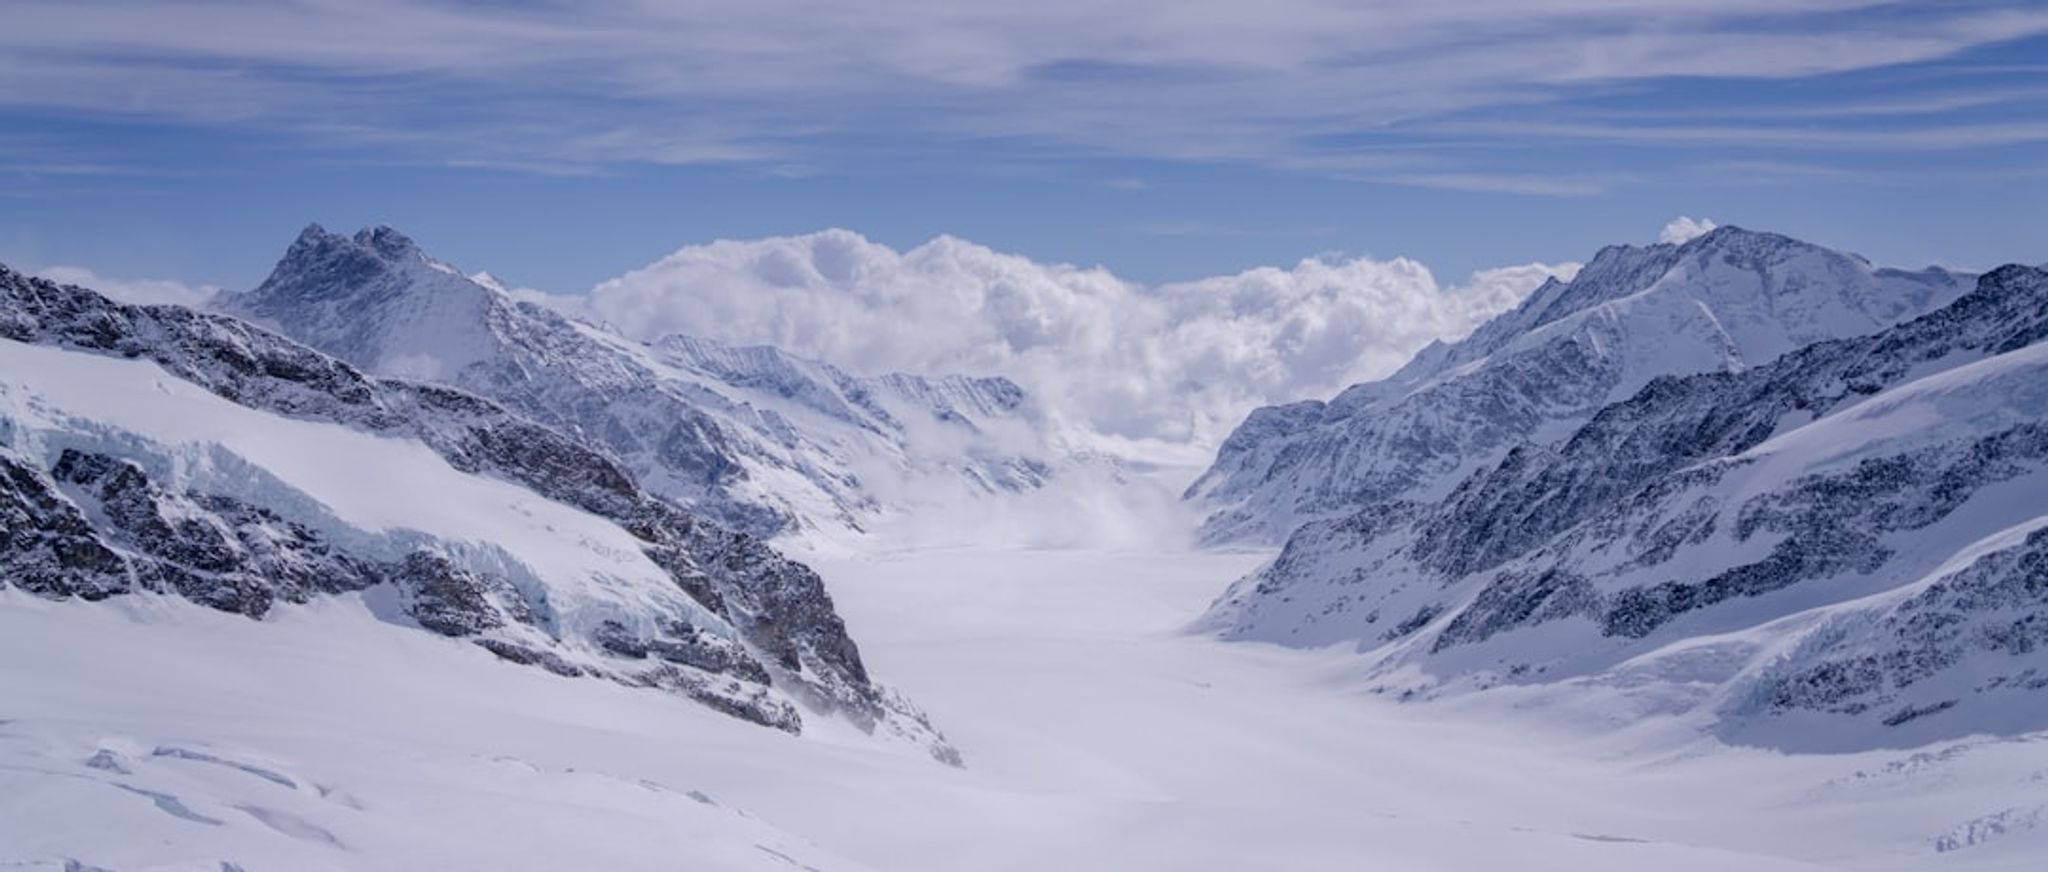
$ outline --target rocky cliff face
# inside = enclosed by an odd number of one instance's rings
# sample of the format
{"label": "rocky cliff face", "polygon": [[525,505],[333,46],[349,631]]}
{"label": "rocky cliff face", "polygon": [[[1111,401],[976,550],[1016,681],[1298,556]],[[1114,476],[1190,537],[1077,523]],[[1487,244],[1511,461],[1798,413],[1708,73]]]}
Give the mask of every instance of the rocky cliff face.
{"label": "rocky cliff face", "polygon": [[1370,651],[1388,690],[1424,696],[1511,683],[1584,682],[1686,690],[1733,734],[1796,744],[1795,722],[1839,721],[1813,733],[1846,742],[1891,743],[1992,727],[2048,726],[2023,692],[2048,671],[2038,625],[2048,606],[2048,581],[2037,553],[2048,514],[2048,289],[2048,272],[2011,265],[1983,276],[1973,290],[1943,308],[1865,337],[1818,342],[1761,366],[1655,379],[1553,442],[1523,442],[1437,499],[1371,501],[1347,516],[1303,525],[1272,564],[1234,586],[1203,621],[1228,636],[1308,645],[1348,642]]}
{"label": "rocky cliff face", "polygon": [[[0,267],[0,351],[22,359],[0,369],[0,561],[10,584],[42,596],[99,599],[141,591],[174,594],[213,608],[261,617],[280,604],[353,591],[434,633],[471,640],[502,658],[572,676],[593,676],[675,691],[744,719],[796,732],[808,708],[923,745],[943,760],[958,757],[909,704],[872,681],[819,576],[750,535],[725,529],[647,493],[609,456],[476,395],[434,384],[369,376],[342,361],[230,317],[176,307],[119,305],[89,290],[32,279]],[[419,526],[357,518],[419,493],[450,506],[408,506]],[[497,515],[528,526],[497,541],[468,533]],[[311,456],[324,444],[361,452],[345,457]],[[490,496],[470,512],[457,505],[470,490]],[[236,419],[210,431],[191,421],[211,415]],[[156,394],[167,395],[164,415],[147,411]],[[301,459],[321,475],[282,468]]]}
{"label": "rocky cliff face", "polygon": [[1432,345],[1389,379],[1352,387],[1327,403],[1314,401],[1255,411],[1223,445],[1214,464],[1186,493],[1210,512],[1202,533],[1207,541],[1280,541],[1303,522],[1341,516],[1369,503],[1440,499],[1469,474],[1492,465],[1518,444],[1562,439],[1607,404],[1629,397],[1657,377],[1708,372],[1740,372],[1813,342],[1865,334],[1942,306],[1968,289],[1969,277],[1937,270],[1912,273],[1873,268],[1859,259],[1776,235],[1724,227],[1682,245],[1605,248],[1569,282],[1549,281],[1522,304],[1454,345]]}
{"label": "rocky cliff face", "polygon": [[764,535],[810,530],[859,531],[925,489],[981,495],[1033,489],[1044,483],[1052,468],[1044,423],[1021,390],[1003,378],[892,376],[861,378],[766,347],[738,348],[684,336],[640,344],[512,296],[433,259],[395,230],[379,227],[342,237],[315,226],[305,230],[258,289],[218,300],[221,310],[267,325],[375,374],[449,384],[483,396],[615,456],[643,486],[739,530]]}

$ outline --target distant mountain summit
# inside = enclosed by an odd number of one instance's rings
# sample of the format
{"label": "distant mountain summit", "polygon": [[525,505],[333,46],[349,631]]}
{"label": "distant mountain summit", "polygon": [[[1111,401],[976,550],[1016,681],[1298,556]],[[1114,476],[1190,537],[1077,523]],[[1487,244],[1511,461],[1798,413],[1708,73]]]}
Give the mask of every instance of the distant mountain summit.
{"label": "distant mountain summit", "polygon": [[1055,458],[1041,414],[1016,385],[999,377],[856,376],[767,347],[738,347],[677,335],[642,344],[515,297],[487,273],[469,276],[426,255],[412,240],[385,226],[343,236],[314,225],[303,231],[259,288],[219,299],[220,310],[262,323],[378,374],[448,383],[482,394],[616,455],[650,491],[697,508],[732,527],[766,535],[801,531],[856,532],[909,503],[1034,489],[1045,482]]}
{"label": "distant mountain summit", "polygon": [[1210,512],[1201,533],[1206,541],[1279,541],[1303,522],[1344,515],[1372,502],[1440,499],[1465,476],[1495,462],[1517,443],[1560,439],[1608,403],[1628,397],[1658,376],[1745,370],[1813,342],[1868,333],[1947,304],[1968,289],[1972,276],[1936,269],[1913,272],[1874,268],[1862,259],[1773,234],[1724,226],[1684,243],[1603,248],[1571,281],[1548,280],[1519,305],[1455,344],[1433,343],[1391,377],[1350,387],[1329,402],[1309,401],[1254,411],[1223,444],[1214,463],[1185,494]]}
{"label": "distant mountain summit", "polygon": [[412,240],[390,227],[365,228],[352,237],[335,234],[314,223],[299,235],[262,285],[252,292],[224,294],[214,306],[239,316],[284,327],[293,337],[378,374],[446,382],[466,368],[490,359],[500,341],[492,329],[508,319],[511,300],[424,254]]}

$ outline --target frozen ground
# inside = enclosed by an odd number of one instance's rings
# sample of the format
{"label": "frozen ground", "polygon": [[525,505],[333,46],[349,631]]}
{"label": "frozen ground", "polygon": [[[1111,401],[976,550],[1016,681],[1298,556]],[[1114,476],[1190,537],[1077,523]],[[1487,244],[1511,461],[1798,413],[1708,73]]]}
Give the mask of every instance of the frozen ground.
{"label": "frozen ground", "polygon": [[480,649],[378,621],[353,598],[283,609],[263,623],[140,595],[100,604],[52,603],[0,591],[0,867],[227,870],[406,869],[1123,870],[1515,870],[2039,869],[2048,853],[2048,740],[1984,740],[1849,756],[1795,756],[1716,745],[1678,718],[1654,717],[1617,730],[1601,700],[1482,695],[1447,705],[1402,705],[1354,685],[1341,652],[1302,652],[1183,636],[1176,630],[1261,555],[1035,550],[928,549],[819,559],[870,664],[924,706],[967,756],[961,771],[830,728],[797,738],[725,718],[684,700],[500,664]]}

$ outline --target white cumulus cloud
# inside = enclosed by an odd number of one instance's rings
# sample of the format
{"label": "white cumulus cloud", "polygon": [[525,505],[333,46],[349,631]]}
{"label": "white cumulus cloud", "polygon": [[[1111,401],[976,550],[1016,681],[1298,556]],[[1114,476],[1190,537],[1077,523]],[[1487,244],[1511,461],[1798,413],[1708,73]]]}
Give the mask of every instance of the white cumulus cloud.
{"label": "white cumulus cloud", "polygon": [[1659,242],[1667,244],[1682,244],[1715,229],[1718,225],[1713,221],[1705,218],[1695,219],[1688,216],[1681,216],[1674,219],[1665,226],[1659,236]]}
{"label": "white cumulus cloud", "polygon": [[1544,279],[1572,268],[1531,264],[1478,273],[1460,285],[1442,286],[1422,264],[1406,259],[1312,257],[1289,268],[1261,268],[1227,276],[1147,287],[1123,280],[1104,269],[1040,263],[946,236],[901,252],[841,229],[809,235],[695,245],[603,284],[581,298],[557,298],[554,303],[642,339],[676,332],[743,344],[769,344],[857,371],[990,374],[1010,376],[1081,433],[1103,437],[1098,447],[1173,446],[1206,453],[1254,406],[1330,395],[1351,383],[1386,374],[1431,340],[1458,337],[1517,302]]}
{"label": "white cumulus cloud", "polygon": [[123,279],[100,276],[90,269],[76,266],[58,265],[35,270],[36,275],[55,282],[78,285],[94,290],[119,301],[137,304],[174,304],[192,306],[202,305],[220,291],[219,287],[208,285],[194,285],[169,279]]}

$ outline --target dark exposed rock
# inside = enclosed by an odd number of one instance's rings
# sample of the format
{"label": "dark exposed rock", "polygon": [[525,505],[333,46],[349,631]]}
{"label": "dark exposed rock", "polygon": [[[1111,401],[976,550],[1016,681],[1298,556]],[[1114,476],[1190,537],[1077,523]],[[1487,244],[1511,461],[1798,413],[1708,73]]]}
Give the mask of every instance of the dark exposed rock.
{"label": "dark exposed rock", "polygon": [[[16,584],[33,592],[94,598],[96,593],[125,591],[130,587],[75,589],[80,584],[125,575],[140,589],[173,592],[206,606],[260,618],[277,598],[301,603],[312,595],[363,589],[381,580],[376,566],[333,549],[317,534],[261,508],[221,496],[164,492],[139,465],[101,454],[65,449],[47,477],[10,460],[10,481],[49,488],[20,533],[26,534],[41,524],[91,532],[71,546],[77,566],[66,586],[39,586],[33,571],[15,577]],[[36,552],[32,543],[16,542],[3,550],[15,560]],[[103,521],[94,531],[88,518]]]}
{"label": "dark exposed rock", "polygon": [[1879,543],[1879,534],[1920,528],[1938,522],[1983,488],[2048,464],[2048,423],[2022,425],[1966,443],[1865,460],[1844,473],[1806,477],[1745,504],[1738,515],[1735,534],[1740,541],[1766,531],[1784,536],[1763,560],[1735,567],[1699,582],[1678,580],[1621,592],[1601,620],[1606,634],[1639,638],[1679,614],[1739,596],[1752,596],[1779,590],[1805,580],[1847,572],[1873,572],[1894,555]]}
{"label": "dark exposed rock", "polygon": [[1586,579],[1564,570],[1554,568],[1533,574],[1502,573],[1484,588],[1470,605],[1459,611],[1432,644],[1432,652],[1441,651],[1454,645],[1483,642],[1500,632],[1591,612],[1599,601],[1598,594]]}
{"label": "dark exposed rock", "polygon": [[483,638],[475,640],[476,644],[503,660],[522,665],[538,665],[550,672],[566,677],[577,677],[583,675],[583,670],[555,653],[496,638]]}
{"label": "dark exposed rock", "polygon": [[41,596],[97,600],[130,591],[135,583],[124,560],[98,537],[89,521],[65,498],[41,472],[29,466],[5,449],[0,447],[0,576],[19,588]]}
{"label": "dark exposed rock", "polygon": [[607,620],[602,622],[593,633],[593,639],[601,649],[612,655],[634,660],[645,660],[649,654],[648,643],[634,634],[624,625],[617,621]]}
{"label": "dark exposed rock", "polygon": [[1444,613],[1446,609],[1445,604],[1438,602],[1426,604],[1418,609],[1415,613],[1404,619],[1388,630],[1381,638],[1388,641],[1409,636],[1426,626]]}
{"label": "dark exposed rock", "polygon": [[743,647],[733,641],[688,625],[672,625],[666,629],[670,635],[649,640],[645,644],[646,653],[667,662],[690,666],[707,672],[727,674],[765,685],[771,679],[765,667],[748,655]]}
{"label": "dark exposed rock", "polygon": [[532,614],[524,599],[503,579],[470,570],[437,553],[421,550],[412,553],[389,570],[389,578],[401,590],[407,612],[423,627],[446,636],[472,636],[504,626],[510,621],[531,622]]}
{"label": "dark exposed rock", "polygon": [[[638,676],[648,686],[658,687],[678,693],[732,716],[794,734],[801,731],[801,717],[789,703],[769,697],[759,685],[741,682],[677,668],[673,665],[664,665]],[[943,745],[933,750],[935,756],[952,749]]]}
{"label": "dark exposed rock", "polygon": [[[1954,699],[1911,700],[1915,687],[1976,653],[1998,655],[2015,663],[2048,646],[2048,550],[2048,529],[2037,529],[2013,547],[1992,551],[1889,608],[1837,631],[1839,652],[1820,651],[1809,661],[1791,663],[1772,674],[1763,692],[1773,711],[1800,709],[1849,714],[1897,706],[1883,722],[1892,727],[1956,704]],[[1979,692],[2029,689],[2030,679],[2022,675],[1996,675]]]}
{"label": "dark exposed rock", "polygon": [[1949,699],[1925,706],[1908,706],[1893,713],[1882,720],[1883,725],[1890,727],[1897,727],[1909,721],[1948,710],[1956,705],[1957,700]]}

